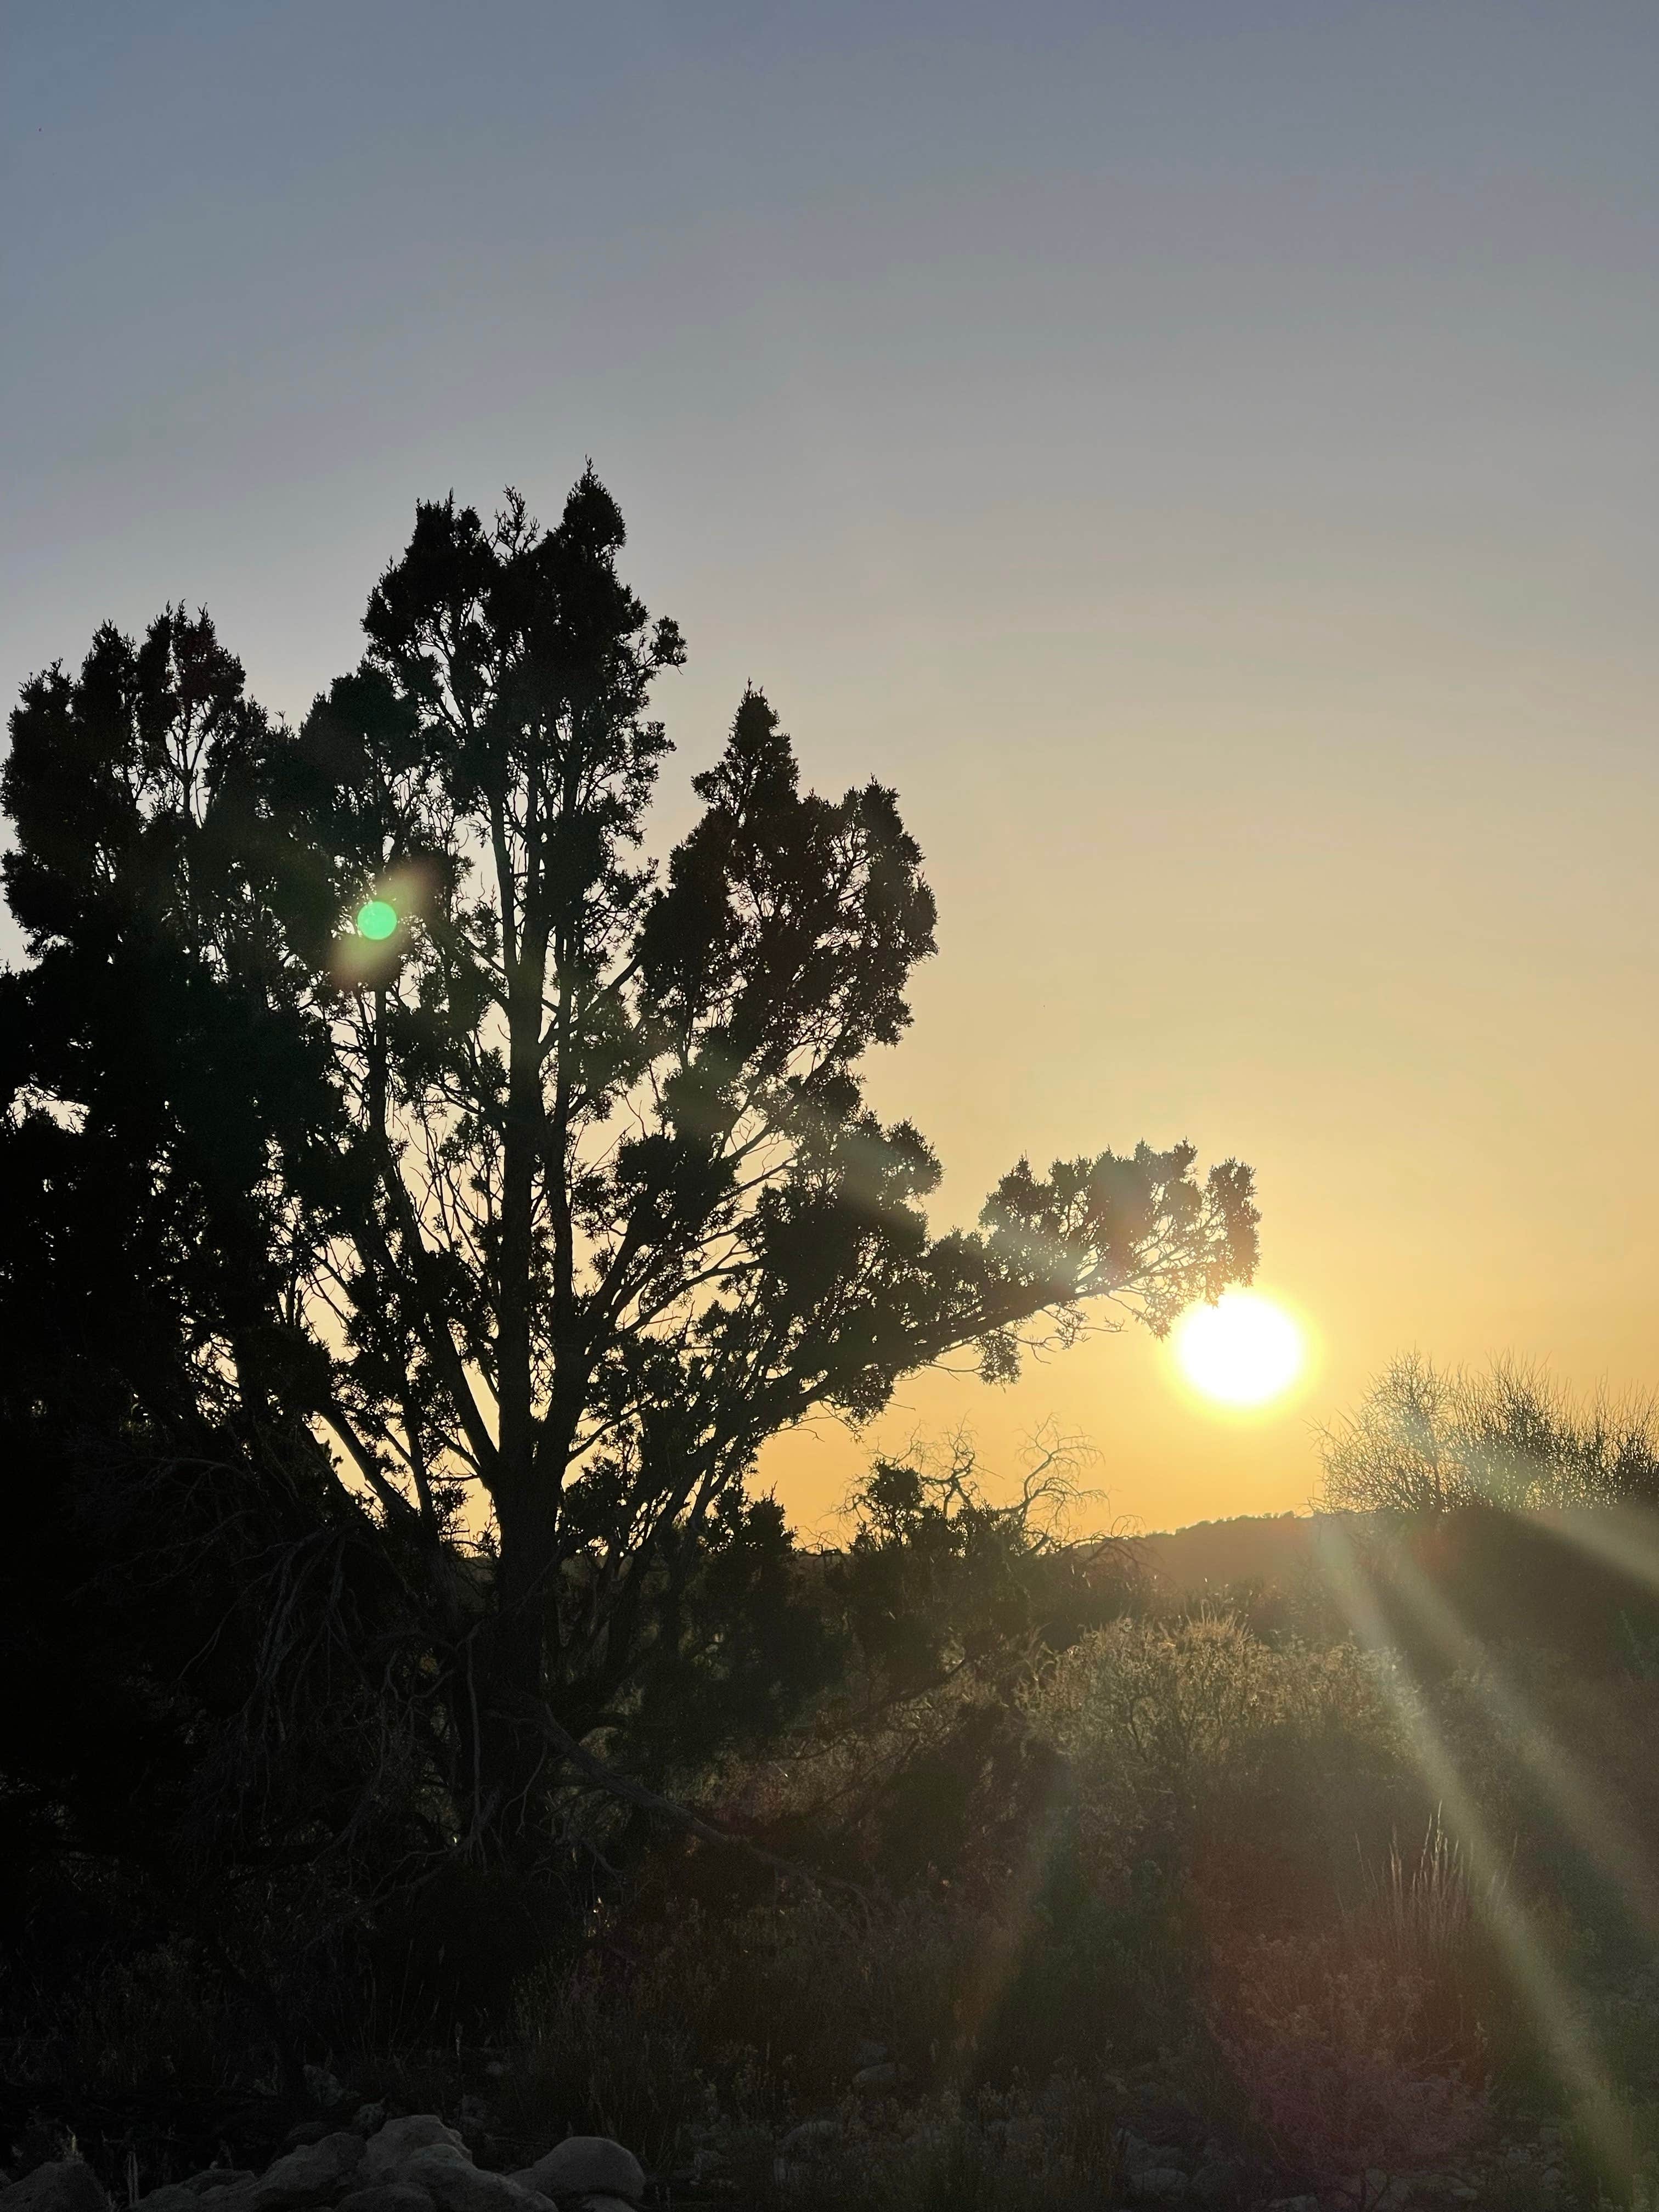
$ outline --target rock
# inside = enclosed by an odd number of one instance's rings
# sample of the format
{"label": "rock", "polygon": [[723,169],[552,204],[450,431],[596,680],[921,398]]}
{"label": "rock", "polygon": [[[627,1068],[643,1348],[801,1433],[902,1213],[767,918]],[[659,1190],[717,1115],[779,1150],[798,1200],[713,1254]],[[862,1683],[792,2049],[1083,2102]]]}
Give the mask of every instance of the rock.
{"label": "rock", "polygon": [[[781,2188],[788,2191],[802,2188],[822,2178],[823,2168],[842,2149],[846,2134],[842,2122],[834,2118],[820,2118],[800,2122],[780,2140],[773,2166],[774,2179]],[[698,2153],[700,2160],[707,2154]]]}
{"label": "rock", "polygon": [[546,2197],[504,2175],[482,2170],[449,2145],[434,2145],[413,2153],[397,2172],[397,2181],[413,2184],[428,2196],[439,2212],[552,2212]]}
{"label": "rock", "polygon": [[1192,2163],[1187,2154],[1173,2143],[1152,2143],[1132,2131],[1125,2130],[1115,2138],[1123,2172],[1131,2179],[1144,2170],[1179,2171],[1184,2179],[1189,2177]]}
{"label": "rock", "polygon": [[1368,2212],[1406,2212],[1413,2197],[1410,2182],[1403,2176],[1390,2177],[1382,2168],[1368,2169],[1363,2178],[1364,2190],[1360,2188],[1360,2176],[1350,2186],[1355,2203],[1364,2203]]}
{"label": "rock", "polygon": [[782,2136],[777,2147],[780,2156],[787,2160],[823,2160],[833,2156],[843,2144],[845,2130],[842,2122],[834,2118],[820,2118],[801,2122]]}
{"label": "rock", "polygon": [[308,2146],[322,2140],[331,2130],[328,2121],[314,2119],[300,2122],[289,2130],[284,2140],[284,2148],[289,2149]]}
{"label": "rock", "polygon": [[471,2152],[465,2147],[442,2142],[415,2148],[386,2173],[378,2178],[383,2181],[407,2182],[434,2195],[438,2185],[434,2177],[454,2168],[471,2168],[475,2165]]}
{"label": "rock", "polygon": [[1204,2142],[1205,2130],[1188,2098],[1170,2085],[1146,2081],[1137,2087],[1134,2096],[1133,2130],[1152,2146],[1180,2146],[1188,2150]]}
{"label": "rock", "polygon": [[349,2124],[356,2132],[366,2137],[374,2135],[386,2123],[387,2117],[386,2106],[382,2101],[361,2103]]}
{"label": "rock", "polygon": [[890,2060],[862,2066],[853,2075],[852,2081],[854,2087],[864,2091],[881,2090],[897,2087],[902,2078],[900,2067]]}
{"label": "rock", "polygon": [[6,2212],[109,2212],[109,2198],[92,2168],[80,2157],[47,2161],[0,2192],[0,2207]]}
{"label": "rock", "polygon": [[187,2184],[176,2183],[161,2185],[137,2200],[134,2212],[199,2212],[199,2199]]}
{"label": "rock", "polygon": [[434,2200],[424,2188],[413,2182],[399,2179],[379,2181],[353,2191],[340,2200],[336,2212],[437,2212]]}
{"label": "rock", "polygon": [[631,2152],[607,2137],[571,2136],[560,2142],[532,2166],[514,2172],[510,2179],[529,2190],[550,2198],[599,2196],[619,2197],[629,2205],[638,2205],[644,2193],[645,2178],[640,2163]]}
{"label": "rock", "polygon": [[274,2163],[247,2192],[252,2212],[297,2212],[297,2209],[331,2202],[345,2192],[366,2154],[363,2139],[354,2132],[341,2130],[291,2151]]}
{"label": "rock", "polygon": [[1208,2159],[1191,2177],[1191,2194],[1196,2202],[1207,2207],[1225,2207],[1242,2195],[1249,2175],[1243,2162],[1224,2156]]}
{"label": "rock", "polygon": [[220,2189],[252,2183],[257,2178],[252,2170],[225,2166],[212,2166],[186,2179],[183,2185],[198,2197]]}
{"label": "rock", "polygon": [[360,2177],[362,2185],[386,2178],[413,2154],[430,2147],[447,2145],[461,2156],[466,2156],[460,2136],[433,2114],[418,2114],[387,2120],[369,2139],[363,2154]]}
{"label": "rock", "polygon": [[320,2111],[331,2113],[346,2103],[356,2101],[349,2092],[328,2069],[307,2063],[302,2070],[307,2093]]}
{"label": "rock", "polygon": [[1188,2176],[1179,2167],[1148,2165],[1138,2168],[1128,2177],[1128,2193],[1133,2202],[1152,2203],[1179,2203],[1186,2201],[1189,2188]]}

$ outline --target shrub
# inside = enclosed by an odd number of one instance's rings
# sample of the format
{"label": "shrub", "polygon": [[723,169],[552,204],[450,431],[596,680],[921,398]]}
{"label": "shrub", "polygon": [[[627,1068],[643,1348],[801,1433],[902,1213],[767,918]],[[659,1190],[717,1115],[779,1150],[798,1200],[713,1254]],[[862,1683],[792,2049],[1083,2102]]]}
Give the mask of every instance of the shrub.
{"label": "shrub", "polygon": [[1212,2017],[1215,2036],[1279,2159],[1319,2187],[1335,2187],[1374,2168],[1394,2173],[1437,2163],[1472,2144],[1488,2122],[1484,2086],[1472,2083],[1451,2060],[1419,2052],[1429,1989],[1423,1975],[1383,1956],[1358,1954],[1341,1936],[1252,1936],[1218,1959]]}
{"label": "shrub", "polygon": [[1436,1819],[1414,1862],[1393,1845],[1382,1872],[1368,1880],[1362,1900],[1334,1926],[1280,1937],[1247,1932],[1217,1948],[1208,2010],[1213,2034],[1258,2122],[1280,2160],[1322,2187],[1358,2179],[1362,2198],[1370,2171],[1400,2172],[1437,2163],[1470,2146],[1489,2123],[1486,2041],[1481,2014],[1487,1960],[1461,1855]]}
{"label": "shrub", "polygon": [[1118,1893],[1148,1861],[1167,1878],[1194,1885],[1230,1912],[1249,1909],[1270,1923],[1332,1897],[1350,1877],[1356,1832],[1384,1839],[1403,1817],[1427,1817],[1396,1719],[1370,1663],[1349,1643],[1318,1650],[1295,1640],[1269,1646],[1227,1614],[1170,1622],[1125,1621],[1075,1647],[1055,1663],[1026,1700],[1035,1728],[1069,1759],[1080,1852],[1097,1894]]}
{"label": "shrub", "polygon": [[1650,1400],[1614,1403],[1601,1396],[1580,1407],[1538,1369],[1499,1360],[1484,1375],[1441,1368],[1416,1352],[1396,1358],[1380,1376],[1357,1411],[1323,1434],[1325,1503],[1333,1510],[1422,1514],[1474,1504],[1498,1505],[1510,1510],[1659,1502],[1659,1406]]}

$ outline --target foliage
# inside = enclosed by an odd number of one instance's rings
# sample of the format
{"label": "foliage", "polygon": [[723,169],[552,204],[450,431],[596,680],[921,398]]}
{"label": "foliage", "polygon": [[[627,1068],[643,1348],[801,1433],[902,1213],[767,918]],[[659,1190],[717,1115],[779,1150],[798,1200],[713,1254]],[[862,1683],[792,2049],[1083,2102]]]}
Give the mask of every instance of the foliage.
{"label": "foliage", "polygon": [[[667,735],[648,705],[654,682],[684,658],[673,623],[653,621],[618,574],[622,517],[590,471],[545,532],[511,493],[492,528],[453,501],[417,507],[413,538],[369,597],[364,656],[292,731],[257,708],[207,617],[168,610],[137,645],[105,627],[76,675],[55,666],[23,687],[4,775],[8,891],[31,962],[6,979],[0,1184],[14,1204],[0,1260],[0,1315],[32,1353],[5,1405],[12,1468],[54,1453],[67,1526],[96,1465],[135,1496],[190,1466],[300,1545],[331,1529],[385,1601],[364,1644],[344,1587],[315,1633],[360,1673],[376,1636],[419,1710],[392,1729],[425,1763],[392,1820],[480,1857],[544,1863],[584,1826],[574,1799],[598,1788],[635,1807],[712,1748],[775,1726],[832,1672],[775,1507],[747,1487],[761,1445],[814,1412],[866,1419],[913,1369],[963,1351],[1005,1379],[1030,1343],[1066,1344],[1118,1304],[1160,1330],[1180,1307],[1250,1273],[1255,1222],[1248,1171],[1231,1163],[1195,1181],[1190,1146],[1013,1167],[970,1232],[931,1233],[923,1210],[939,1165],[909,1122],[881,1123],[863,1098],[861,1062],[906,1028],[908,974],[933,948],[934,904],[892,792],[873,781],[833,800],[802,789],[792,744],[762,694],[744,694],[720,757],[693,779],[702,812],[660,870],[642,856]],[[307,1796],[265,1840],[301,1855],[340,1840],[340,1817]],[[143,1699],[179,1703],[179,1664],[138,1635]],[[246,1616],[234,1544],[193,1570]],[[370,899],[396,912],[393,934],[374,941],[349,920]],[[276,1696],[269,1664],[234,1670],[244,1704]]]}
{"label": "foliage", "polygon": [[[1397,1660],[1258,1634],[1203,1613],[1160,1620],[1127,1616],[1035,1662],[1015,1695],[967,1667],[914,1696],[845,1705],[825,1735],[799,1726],[758,1752],[731,1753],[702,1781],[699,1808],[775,1845],[813,1820],[854,1883],[809,1879],[670,1830],[591,1903],[585,1926],[532,1924],[489,1870],[460,1868],[410,1901],[430,1948],[479,1964],[496,1937],[520,1964],[516,2003],[469,2011],[461,1983],[410,1971],[391,1917],[372,1970],[305,2023],[302,2057],[322,2059],[362,2093],[461,2118],[461,2095],[487,2103],[496,2161],[508,2164],[572,2126],[616,2130],[669,2169],[699,2172],[759,2205],[934,2203],[951,2190],[1014,2211],[1104,2189],[1124,2130],[1183,2148],[1189,2166],[1224,2153],[1267,2197],[1311,2182],[1363,2194],[1378,2172],[1498,2158],[1480,2147],[1559,2095],[1493,1929],[1522,1923],[1562,1966],[1640,2136],[1657,2043],[1650,1943],[1633,1917],[1598,1913],[1538,1786],[1537,1750],[1565,1742],[1625,1822],[1651,1826],[1650,1684],[1584,1677],[1553,1656],[1510,1674],[1530,1726],[1494,1729],[1489,1681],[1461,1673],[1407,1692]],[[247,2087],[270,2067],[270,2023],[198,1953],[163,1947],[123,1965],[95,1929],[74,1981],[0,2027],[28,2057],[28,2098],[73,2116],[100,2081],[175,2097],[201,2092],[185,2068]],[[1472,1886],[1416,1758],[1425,1735],[1443,1745],[1486,1831],[1516,1846],[1501,1900]],[[778,2137],[804,2114],[837,2117],[836,2155],[778,2178]],[[901,2078],[879,2094],[850,2080],[871,2040],[891,2052]],[[1540,2153],[1494,2201],[1540,2203],[1554,2186]],[[903,1861],[890,1842],[921,1826],[928,1849]],[[181,2077],[161,2090],[155,2061],[170,2046]],[[1595,2144],[1585,2147],[1583,2201],[1595,2203]],[[151,2147],[146,2172],[185,2172]],[[293,2113],[274,2106],[273,2142]]]}
{"label": "foliage", "polygon": [[984,1680],[1030,1663],[1038,1652],[1060,1650],[1124,1607],[1137,1580],[1133,1556],[1119,1539],[1077,1530],[1074,1517],[1089,1496],[1078,1486],[1078,1472],[1093,1455],[1091,1447],[1048,1425],[1034,1437],[1017,1493],[1000,1504],[991,1502],[978,1479],[976,1449],[965,1429],[953,1433],[941,1454],[916,1441],[903,1458],[878,1458],[848,1501],[853,1534],[832,1577],[832,1590],[843,1606],[872,1697],[902,1695],[935,1686],[963,1668]]}
{"label": "foliage", "polygon": [[1257,1936],[1218,1962],[1215,2002],[1217,2038],[1275,2148],[1287,2166],[1324,2189],[1341,2186],[1378,2169],[1383,2176],[1441,2164],[1479,2139],[1490,2117],[1482,2086],[1470,2083],[1449,2055],[1421,2051],[1421,2021],[1428,1994],[1421,1977],[1333,1937]]}
{"label": "foliage", "polygon": [[1387,1834],[1412,1766],[1395,1713],[1374,1669],[1350,1641],[1318,1648],[1291,1639],[1275,1646],[1254,1637],[1235,1616],[1205,1613],[1172,1621],[1127,1619],[1082,1642],[1057,1660],[1025,1700],[1033,1724],[1070,1762],[1079,1843],[1093,1885],[1104,1889],[1153,1869],[1164,1884],[1212,1887],[1231,1897],[1301,1894],[1305,1902],[1339,1896],[1352,1857],[1355,1832]]}

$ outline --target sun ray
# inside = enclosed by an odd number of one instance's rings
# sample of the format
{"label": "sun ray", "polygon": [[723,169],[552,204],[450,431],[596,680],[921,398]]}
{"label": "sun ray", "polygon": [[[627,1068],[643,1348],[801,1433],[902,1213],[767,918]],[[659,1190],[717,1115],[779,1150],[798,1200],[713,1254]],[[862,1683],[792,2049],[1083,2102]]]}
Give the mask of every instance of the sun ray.
{"label": "sun ray", "polygon": [[1525,2005],[1607,2176],[1628,2178],[1631,2159],[1628,2130],[1608,2070],[1582,2019],[1570,1981],[1550,1954],[1546,1942],[1504,1879],[1506,1863],[1439,1729],[1435,1726],[1352,1540],[1340,1529],[1327,1525],[1317,1538],[1326,1579],[1362,1645],[1389,1662],[1382,1678],[1415,1759],[1438,1801],[1445,1824],[1475,1877],[1472,1893],[1498,1944],[1518,1996]]}
{"label": "sun ray", "polygon": [[1551,1514],[1534,1510],[1527,1514],[1528,1520],[1650,1589],[1659,1592],[1659,1520],[1650,1510],[1617,1504]]}
{"label": "sun ray", "polygon": [[1577,1848],[1619,1890],[1645,1931],[1659,1939],[1659,1870],[1612,1798],[1568,1749],[1543,1727],[1480,1639],[1458,1618],[1451,1607],[1413,1563],[1401,1559],[1393,1565],[1394,1585],[1447,1661],[1468,1673],[1474,1692],[1541,1790]]}

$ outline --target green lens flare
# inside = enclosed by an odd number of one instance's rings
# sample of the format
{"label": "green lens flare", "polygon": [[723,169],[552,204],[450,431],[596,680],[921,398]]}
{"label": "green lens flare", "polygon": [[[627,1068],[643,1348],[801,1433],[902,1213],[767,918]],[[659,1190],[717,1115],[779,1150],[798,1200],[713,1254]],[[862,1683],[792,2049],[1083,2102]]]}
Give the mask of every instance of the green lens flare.
{"label": "green lens flare", "polygon": [[398,917],[395,908],[385,899],[376,898],[369,901],[358,909],[356,919],[357,929],[362,937],[372,940],[383,940],[390,937],[398,927]]}

